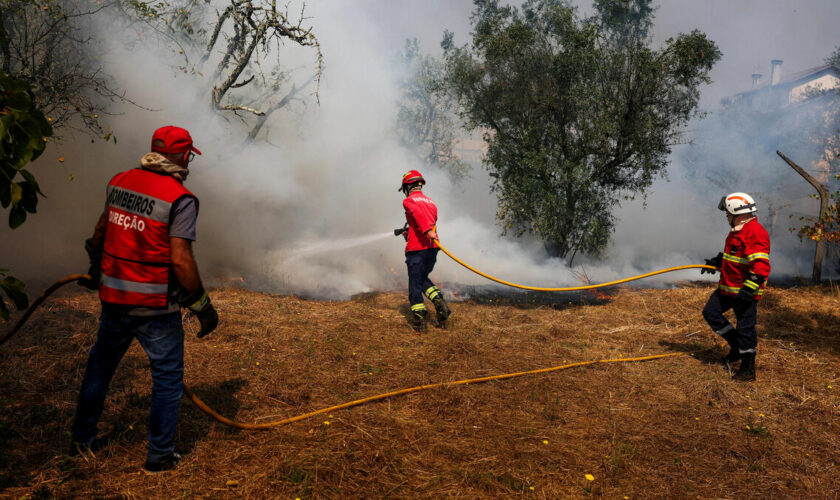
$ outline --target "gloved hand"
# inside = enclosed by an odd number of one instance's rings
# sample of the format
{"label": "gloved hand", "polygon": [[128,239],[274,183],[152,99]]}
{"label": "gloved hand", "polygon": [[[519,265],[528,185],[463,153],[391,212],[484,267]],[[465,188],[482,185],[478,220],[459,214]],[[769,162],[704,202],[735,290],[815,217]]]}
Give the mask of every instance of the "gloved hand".
{"label": "gloved hand", "polygon": [[218,315],[213,305],[208,303],[208,306],[203,310],[195,313],[201,325],[201,329],[198,333],[196,337],[201,338],[209,334],[217,328],[219,321]]}
{"label": "gloved hand", "polygon": [[103,249],[101,245],[97,247],[94,243],[94,239],[90,238],[85,241],[85,249],[89,257],[90,266],[87,274],[90,276],[90,279],[80,279],[76,282],[82,286],[92,290],[98,290],[99,288],[101,277],[101,264]]}
{"label": "gloved hand", "polygon": [[[715,267],[719,269],[722,265],[723,255],[722,251],[713,258],[711,259],[704,259],[706,264]],[[716,270],[709,269],[701,269],[701,274],[715,274]]]}
{"label": "gloved hand", "polygon": [[754,300],[764,280],[763,278],[753,273],[750,273],[747,279],[742,286],[737,296],[738,300],[749,302]]}
{"label": "gloved hand", "polygon": [[408,236],[409,225],[406,221],[404,227],[400,228],[394,230],[394,235],[397,236],[402,235],[407,242]]}
{"label": "gloved hand", "polygon": [[203,287],[204,286],[200,286],[196,291],[186,296],[182,296],[179,301],[182,306],[186,307],[195,314],[199,321],[202,329],[197,333],[197,338],[202,338],[215,330],[218,325],[219,319],[217,312],[211,303],[209,297]]}

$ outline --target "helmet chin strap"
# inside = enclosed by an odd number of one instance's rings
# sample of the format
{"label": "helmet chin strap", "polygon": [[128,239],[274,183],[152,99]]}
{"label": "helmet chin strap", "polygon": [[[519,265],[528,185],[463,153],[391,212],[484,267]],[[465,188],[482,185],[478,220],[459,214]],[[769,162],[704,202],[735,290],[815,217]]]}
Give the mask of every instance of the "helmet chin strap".
{"label": "helmet chin strap", "polygon": [[412,192],[416,190],[421,190],[424,183],[420,182],[415,182],[417,183],[410,184],[406,184],[402,185],[401,190],[404,194],[406,196],[407,196]]}

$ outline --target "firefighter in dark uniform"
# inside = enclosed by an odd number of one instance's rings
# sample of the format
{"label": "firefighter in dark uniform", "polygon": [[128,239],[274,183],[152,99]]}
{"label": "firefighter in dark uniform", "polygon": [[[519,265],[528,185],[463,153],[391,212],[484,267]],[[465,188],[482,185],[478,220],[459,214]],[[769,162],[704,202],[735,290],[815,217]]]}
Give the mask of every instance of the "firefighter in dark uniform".
{"label": "firefighter in dark uniform", "polygon": [[407,222],[404,228],[394,232],[404,236],[406,240],[405,254],[408,273],[409,299],[411,311],[411,325],[418,331],[426,331],[428,313],[424,301],[424,294],[434,304],[438,323],[443,324],[451,313],[442,293],[428,277],[434,267],[439,249],[436,243],[438,236],[436,232],[437,208],[433,201],[421,192],[426,181],[418,171],[412,170],[403,176],[400,190],[404,195],[403,205]]}
{"label": "firefighter in dark uniform", "polygon": [[148,428],[148,454],[143,468],[149,473],[173,469],[182,457],[173,449],[179,405],[183,390],[183,357],[184,335],[180,307],[187,307],[195,313],[201,324],[200,337],[212,332],[218,324],[218,316],[201,282],[192,252],[199,201],[184,185],[194,153],[201,154],[194,146],[190,134],[184,129],[168,125],[154,132],[150,152],[141,159],[139,167],[118,174],[108,183],[106,208],[85,246],[91,260],[90,279],[79,281],[83,286],[99,290],[102,310],[96,343],[90,351],[73,424],[71,453],[86,453],[99,447],[102,441],[96,439],[97,427],[110,381],[121,359],[135,337],[149,357],[153,383]]}
{"label": "firefighter in dark uniform", "polygon": [[[756,323],[757,319],[757,305],[763,293],[771,269],[769,260],[770,244],[768,233],[756,219],[756,203],[750,195],[738,192],[730,194],[721,199],[718,208],[725,212],[731,229],[726,239],[724,251],[712,259],[707,259],[706,263],[720,268],[721,272],[718,288],[709,299],[703,311],[703,316],[714,331],[725,339],[730,347],[729,353],[721,360],[727,366],[740,361],[740,366],[732,379],[743,381],[755,381],[755,364],[757,341]],[[722,314],[730,309],[734,310],[737,323],[734,328]],[[715,271],[703,269],[700,273]]]}

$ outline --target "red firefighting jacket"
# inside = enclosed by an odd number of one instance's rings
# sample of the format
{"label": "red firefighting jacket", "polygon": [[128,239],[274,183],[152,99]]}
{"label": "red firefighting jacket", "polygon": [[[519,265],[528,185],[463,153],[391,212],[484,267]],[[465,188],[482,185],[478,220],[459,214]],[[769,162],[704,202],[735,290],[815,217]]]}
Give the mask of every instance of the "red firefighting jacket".
{"label": "red firefighting jacket", "polygon": [[158,308],[167,306],[171,265],[169,232],[171,209],[175,202],[186,195],[197,200],[176,178],[138,168],[118,174],[111,179],[107,188],[108,222],[105,239],[100,290],[100,299],[104,302],[132,306]]}
{"label": "red firefighting jacket", "polygon": [[409,226],[407,242],[405,252],[427,249],[436,247],[435,242],[425,234],[429,230],[434,229],[437,221],[437,208],[434,202],[420,191],[415,191],[403,200],[403,205]]}
{"label": "red firefighting jacket", "polygon": [[769,260],[770,244],[768,233],[755,218],[743,225],[740,231],[731,231],[726,239],[724,248],[719,288],[723,295],[736,296],[751,272],[765,279],[754,299],[759,300],[762,294],[771,269]]}

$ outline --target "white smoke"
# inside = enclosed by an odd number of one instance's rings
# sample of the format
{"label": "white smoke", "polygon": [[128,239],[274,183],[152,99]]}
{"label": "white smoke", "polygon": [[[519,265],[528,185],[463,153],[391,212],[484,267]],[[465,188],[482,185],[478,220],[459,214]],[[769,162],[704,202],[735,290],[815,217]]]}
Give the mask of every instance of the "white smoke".
{"label": "white smoke", "polygon": [[[24,279],[44,282],[88,268],[82,246],[103,208],[105,183],[115,173],[135,166],[147,150],[153,129],[170,123],[189,129],[203,154],[195,160],[186,186],[201,198],[196,255],[204,279],[211,284],[241,283],[260,289],[336,298],[371,290],[391,289],[405,284],[403,238],[380,236],[403,224],[402,196],[397,190],[402,173],[416,167],[428,180],[425,192],[439,204],[439,232],[444,245],[468,263],[504,279],[539,286],[580,285],[579,271],[594,281],[607,281],[670,266],[698,263],[720,251],[728,227],[715,206],[722,194],[716,187],[695,185],[683,178],[680,164],[671,166],[670,182],[656,182],[643,210],[641,199],[627,203],[618,211],[619,223],[606,260],[584,259],[575,273],[558,260],[548,258],[537,241],[502,237],[494,221],[495,202],[487,175],[478,166],[463,185],[453,185],[445,174],[425,167],[397,143],[393,134],[399,77],[392,63],[406,38],[419,37],[422,49],[433,53],[445,27],[456,32],[456,44],[468,41],[470,2],[335,1],[306,5],[327,62],[317,105],[312,95],[269,123],[269,140],[241,148],[247,128],[210,110],[207,80],[172,69],[178,62],[173,50],[161,44],[125,45],[122,36],[106,33],[105,67],[131,98],[156,112],[121,104],[111,121],[119,144],[90,143],[84,136],[69,138],[58,148],[53,147],[33,167],[48,198],[40,200],[39,212],[19,230],[0,229],[0,262]],[[720,43],[725,55],[714,75],[717,82],[705,91],[715,97],[746,89],[752,68],[730,68],[729,59],[760,61],[791,55],[776,53],[761,35],[738,31],[731,23],[722,34],[716,22],[729,19],[727,11],[745,17],[750,11],[720,1],[702,9],[687,1],[663,3],[655,24],[655,41],[698,27]],[[790,59],[784,64],[797,67],[818,64],[836,41],[786,35],[782,11],[764,20],[786,43],[811,50],[816,43],[821,46],[798,65]],[[488,284],[441,254],[432,278],[443,283]],[[281,49],[284,67],[294,68],[291,78],[305,80],[315,67],[313,52],[288,46]],[[643,283],[651,285],[700,278],[696,271],[660,276]],[[816,21],[825,17],[822,7],[806,3],[798,7],[801,16]],[[695,17],[677,15],[685,8],[700,9]],[[55,168],[61,153],[67,161]]]}

